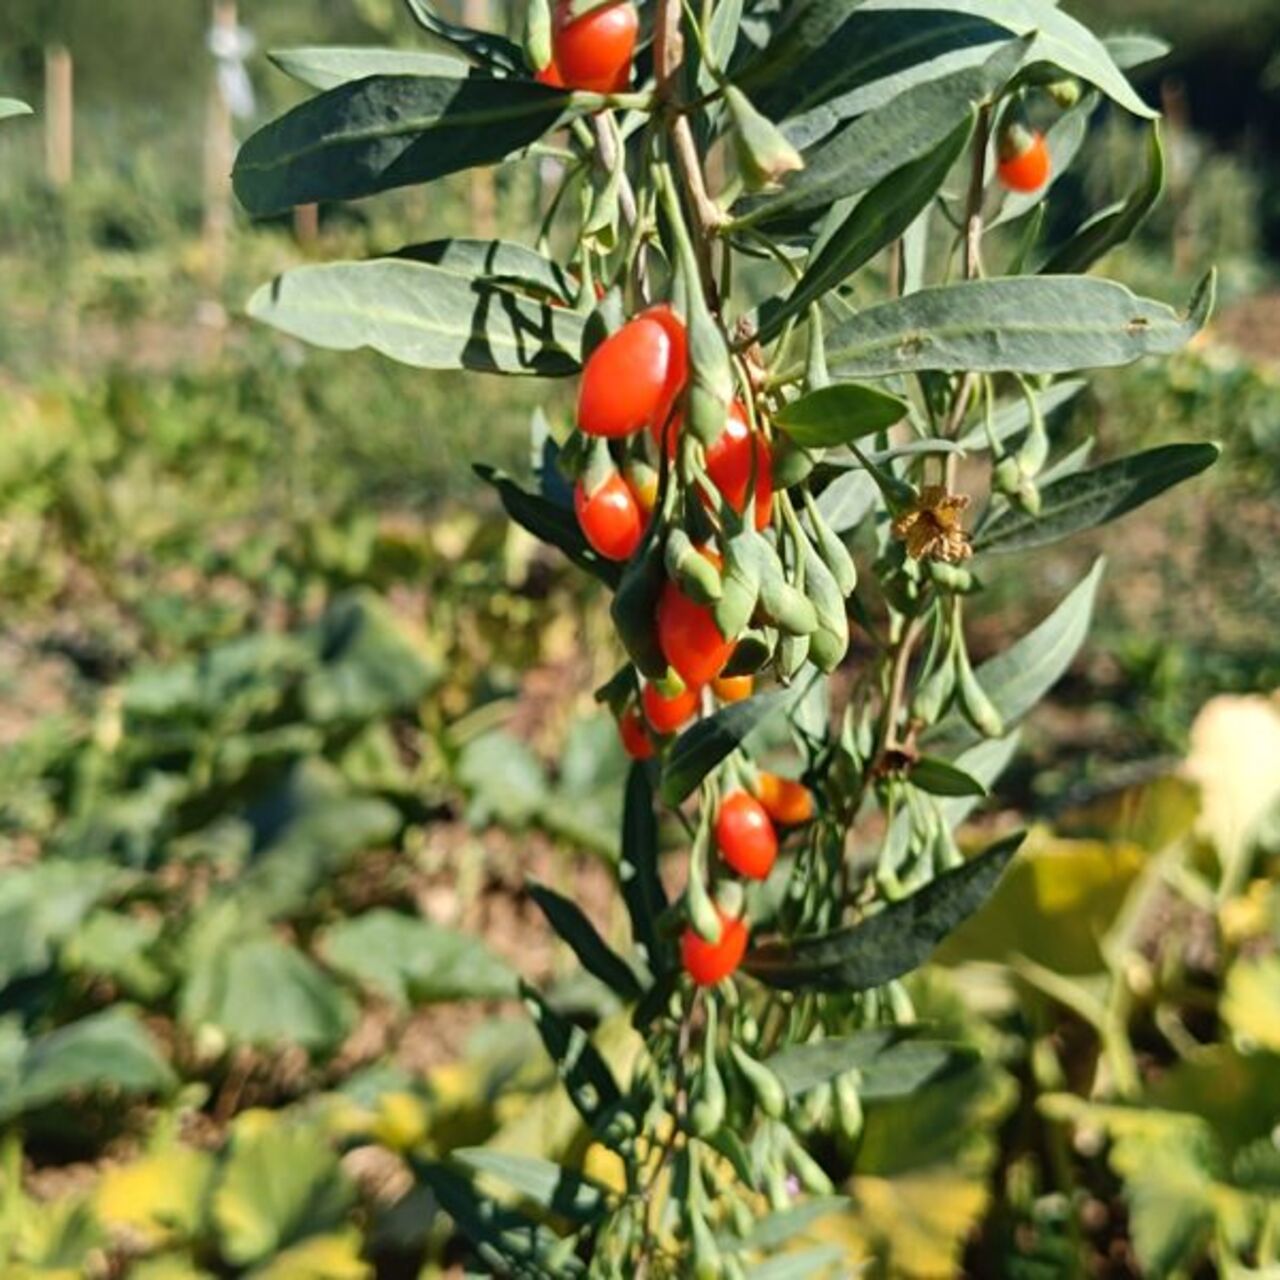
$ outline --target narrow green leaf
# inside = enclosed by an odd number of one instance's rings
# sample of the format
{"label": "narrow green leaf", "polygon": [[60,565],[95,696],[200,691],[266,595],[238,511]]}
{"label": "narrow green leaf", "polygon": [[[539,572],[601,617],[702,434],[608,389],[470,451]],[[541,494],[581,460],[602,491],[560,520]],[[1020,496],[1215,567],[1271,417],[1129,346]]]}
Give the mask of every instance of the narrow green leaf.
{"label": "narrow green leaf", "polygon": [[847,383],[814,391],[787,405],[774,420],[797,444],[809,448],[836,446],[885,430],[903,419],[908,412],[908,405],[898,397],[873,387],[854,383]]}
{"label": "narrow green leaf", "polygon": [[317,46],[292,48],[269,51],[268,58],[283,72],[304,85],[322,91],[375,75],[424,75],[442,77],[467,77],[472,71],[471,63],[456,57],[413,49],[366,47]]}
{"label": "narrow green leaf", "polygon": [[520,47],[505,37],[454,23],[441,17],[429,0],[406,0],[411,16],[429,34],[457,48],[466,55],[496,71],[528,74]]}
{"label": "narrow green leaf", "polygon": [[522,984],[521,993],[544,1045],[572,1102],[587,1123],[594,1127],[620,1103],[621,1093],[610,1069],[584,1029],[554,1011],[537,991]]}
{"label": "narrow green leaf", "polygon": [[574,1254],[556,1263],[559,1270],[553,1272],[548,1258],[560,1239],[552,1230],[529,1217],[479,1194],[470,1182],[443,1164],[414,1160],[413,1167],[417,1178],[430,1189],[438,1202],[495,1275],[519,1276],[531,1280],[553,1280],[554,1276],[576,1277],[585,1275],[583,1264]]}
{"label": "narrow green leaf", "polygon": [[637,1001],[642,993],[636,977],[626,962],[611,949],[576,903],[545,886],[534,883],[530,885],[530,894],[555,931],[571,948],[584,968],[608,987],[625,1002]]}
{"label": "narrow green leaf", "polygon": [[11,98],[0,98],[0,120],[33,114],[32,108],[24,102]]}
{"label": "narrow green leaf", "polygon": [[1040,269],[1040,274],[1051,275],[1085,271],[1113,248],[1127,241],[1146,218],[1160,197],[1164,187],[1166,168],[1164,151],[1158,127],[1153,124],[1149,134],[1148,167],[1145,179],[1124,202],[1097,215],[1082,226],[1068,241],[1055,251]]}
{"label": "narrow green leaf", "polygon": [[938,193],[952,167],[967,146],[973,130],[975,116],[970,110],[957,128],[932,151],[889,175],[862,197],[845,220],[809,262],[801,279],[786,298],[765,303],[760,310],[760,338],[767,342],[778,334],[787,320],[830,291],[871,260],[891,242],[901,236]]}
{"label": "narrow green leaf", "polygon": [[1166,445],[1069,475],[1041,489],[1041,511],[1034,517],[1019,509],[1010,509],[979,535],[974,549],[998,554],[1044,546],[1118,518],[1155,498],[1168,489],[1204,471],[1217,460],[1221,449],[1213,443]]}
{"label": "narrow green leaf", "polygon": [[1174,352],[1203,327],[1212,304],[1212,276],[1196,291],[1187,317],[1181,317],[1164,304],[1135,296],[1126,288],[1110,281],[1080,276],[1040,276],[976,280],[927,289],[868,309],[837,326],[828,339],[828,359],[833,378],[848,380],[913,372],[965,369],[974,372],[1055,373],[1128,364],[1144,356]]}
{"label": "narrow green leaf", "polygon": [[340,85],[306,101],[252,135],[238,153],[233,176],[237,197],[253,216],[277,214],[299,204],[360,198],[399,187],[422,183],[480,165],[494,164],[538,139],[554,125],[566,107],[567,95],[530,80],[503,80],[474,77],[411,75],[380,75]]}
{"label": "narrow green leaf", "polygon": [[738,747],[759,726],[794,700],[794,695],[789,689],[760,695],[726,707],[685,731],[674,744],[663,766],[661,792],[664,803],[673,806],[680,804],[696,789],[706,775]]}
{"label": "narrow green leaf", "polygon": [[983,903],[993,890],[1024,837],[1020,832],[997,843],[969,863],[938,877],[914,894],[889,904],[861,923],[823,935],[763,945],[749,952],[744,969],[768,986],[785,990],[845,992],[872,989],[910,972],[926,962],[939,942]]}
{"label": "narrow green leaf", "polygon": [[154,1040],[140,1021],[123,1007],[114,1007],[67,1024],[30,1042],[16,1061],[16,1073],[12,1079],[0,1077],[0,1119],[8,1119],[29,1110],[48,1105],[72,1093],[108,1090],[128,1094],[160,1093],[173,1088],[176,1079]]}
{"label": "narrow green leaf", "polygon": [[1034,36],[1034,43],[1028,61],[1047,62],[1094,85],[1119,105],[1140,118],[1153,119],[1158,114],[1142,100],[1116,65],[1104,44],[1089,29],[1058,6],[1055,0],[866,0],[864,11],[943,11],[970,15],[988,20],[1019,36]]}
{"label": "narrow green leaf", "polygon": [[[1013,725],[1030,711],[1067,671],[1086,638],[1106,561],[1099,558],[1086,576],[1044,621],[1004,652],[982,664],[975,672],[979,683],[988,694],[1005,724]],[[956,751],[979,741],[979,736],[959,714],[951,714],[924,738],[932,750]]]}
{"label": "narrow green leaf", "polygon": [[606,1205],[608,1190],[595,1182],[546,1159],[480,1147],[469,1147],[453,1151],[450,1155],[474,1172],[489,1175],[516,1191],[522,1197],[557,1215],[582,1223],[595,1220]]}
{"label": "narrow green leaf", "polygon": [[910,1028],[869,1028],[847,1036],[787,1047],[765,1060],[792,1099],[855,1069],[861,1076],[858,1093],[864,1101],[881,1101],[909,1095],[939,1077],[972,1062],[976,1055],[969,1046],[918,1039]]}
{"label": "narrow green leaf", "polygon": [[572,299],[573,289],[570,281],[558,264],[526,246],[511,241],[450,238],[407,246],[396,252],[395,257],[431,264],[473,280],[533,292],[567,302]]}
{"label": "narrow green leaf", "polygon": [[583,317],[566,309],[552,307],[440,267],[404,260],[382,260],[314,265],[293,269],[257,291],[248,306],[249,315],[293,336],[327,349],[350,351],[367,347],[402,363],[421,368],[454,369],[540,376],[566,376],[578,371],[583,328]]}
{"label": "narrow green leaf", "polygon": [[628,911],[635,942],[643,951],[650,968],[656,972],[664,966],[665,951],[656,924],[669,905],[659,872],[659,832],[649,771],[643,762],[632,762],[626,784],[619,877],[622,896]]}
{"label": "narrow green leaf", "polygon": [[539,539],[561,550],[571,561],[609,586],[616,588],[621,576],[619,566],[598,556],[585,541],[573,512],[523,489],[503,473],[483,464],[476,464],[473,469],[478,476],[496,489],[504,508],[511,519]]}
{"label": "narrow green leaf", "polygon": [[937,796],[957,798],[966,796],[985,797],[988,793],[983,783],[957,766],[938,758],[925,756],[916,761],[910,768],[909,777],[911,783],[919,789]]}
{"label": "narrow green leaf", "polygon": [[806,168],[790,176],[778,194],[743,203],[738,221],[742,225],[753,225],[827,209],[834,201],[866,191],[907,165],[936,151],[956,132],[957,123],[1010,79],[1020,65],[1027,46],[1023,41],[1007,41],[981,66],[971,67],[916,85],[880,108],[866,113],[806,154]]}

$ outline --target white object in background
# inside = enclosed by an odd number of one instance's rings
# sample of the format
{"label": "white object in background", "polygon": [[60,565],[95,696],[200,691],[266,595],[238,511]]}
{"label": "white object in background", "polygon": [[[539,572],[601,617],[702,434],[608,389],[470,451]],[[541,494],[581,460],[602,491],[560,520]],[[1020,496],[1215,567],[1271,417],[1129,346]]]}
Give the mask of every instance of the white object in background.
{"label": "white object in background", "polygon": [[215,25],[210,29],[207,40],[209,50],[215,60],[218,90],[228,110],[235,119],[248,119],[254,115],[256,106],[253,88],[245,63],[257,47],[253,35],[244,27]]}

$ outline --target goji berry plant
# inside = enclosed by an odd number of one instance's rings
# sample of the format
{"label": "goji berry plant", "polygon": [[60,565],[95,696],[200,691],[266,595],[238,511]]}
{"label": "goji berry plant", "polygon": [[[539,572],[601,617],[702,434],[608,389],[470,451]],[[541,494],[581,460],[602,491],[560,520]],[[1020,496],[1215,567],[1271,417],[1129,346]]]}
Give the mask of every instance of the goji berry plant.
{"label": "goji berry plant", "polygon": [[[262,290],[251,311],[283,330],[332,348],[371,347],[418,366],[578,379],[575,422],[539,444],[535,488],[481,466],[513,519],[563,552],[611,593],[620,668],[600,691],[635,762],[628,781],[618,881],[635,937],[630,956],[612,949],[574,903],[540,886],[533,895],[587,970],[616,995],[644,1040],[632,1061],[611,1063],[584,1027],[529,989],[526,1002],[592,1142],[617,1155],[617,1184],[514,1156],[471,1159],[528,1208],[497,1207],[455,1162],[420,1170],[460,1229],[494,1270],[519,1275],[677,1276],[812,1275],[832,1259],[824,1248],[765,1262],[805,1220],[799,1201],[832,1193],[855,1157],[864,1101],[902,1095],[945,1067],[954,1051],[917,1030],[904,980],[991,891],[1020,842],[1015,835],[966,860],[953,834],[1016,752],[1015,726],[1066,670],[1084,639],[1102,568],[1100,563],[1021,641],[979,666],[970,659],[966,625],[989,581],[1035,568],[1010,558],[1115,518],[1213,463],[1215,446],[1179,443],[1091,466],[1089,443],[1060,444],[1048,421],[1083,385],[1072,374],[1172,352],[1204,325],[1213,292],[1207,280],[1184,315],[1085,272],[1130,235],[1160,193],[1164,162],[1153,114],[1122,74],[1144,43],[1102,41],[1049,0],[699,0],[530,2],[524,43],[445,22],[425,0],[408,0],[432,52],[293,51],[282,65],[324,91],[252,137],[237,161],[236,189],[252,214],[269,215],[303,202],[361,197],[486,164],[552,161],[559,174],[533,248],[507,241],[433,240],[371,262],[302,266]],[[1081,219],[1044,215],[1103,101],[1150,129],[1149,169],[1126,200]],[[680,874],[660,874],[659,841],[668,830],[688,854]]]}

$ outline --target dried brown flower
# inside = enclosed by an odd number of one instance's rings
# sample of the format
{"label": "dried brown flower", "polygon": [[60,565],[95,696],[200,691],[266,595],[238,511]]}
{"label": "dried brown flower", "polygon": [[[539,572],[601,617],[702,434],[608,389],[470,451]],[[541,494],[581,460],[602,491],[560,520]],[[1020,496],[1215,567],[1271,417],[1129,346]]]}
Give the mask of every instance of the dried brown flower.
{"label": "dried brown flower", "polygon": [[896,518],[892,527],[894,534],[905,541],[908,554],[915,560],[931,559],[954,563],[968,559],[972,554],[972,548],[962,522],[962,514],[971,502],[966,494],[950,494],[943,486],[933,485],[924,488],[914,505]]}

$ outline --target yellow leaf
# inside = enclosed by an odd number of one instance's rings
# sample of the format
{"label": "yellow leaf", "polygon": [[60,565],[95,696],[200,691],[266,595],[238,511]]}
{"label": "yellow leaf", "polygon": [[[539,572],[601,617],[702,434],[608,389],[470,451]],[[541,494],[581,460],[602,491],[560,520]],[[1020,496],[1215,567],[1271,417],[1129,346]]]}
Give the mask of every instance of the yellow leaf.
{"label": "yellow leaf", "polygon": [[196,1236],[204,1216],[206,1198],[215,1163],[209,1154],[175,1143],[128,1164],[108,1168],[95,1191],[94,1204],[99,1219],[111,1231],[125,1230],[137,1236],[149,1249]]}
{"label": "yellow leaf", "polygon": [[984,1184],[957,1168],[936,1168],[893,1178],[860,1177],[854,1182],[861,1228],[879,1248],[891,1256],[891,1266],[885,1274],[917,1280],[950,1280],[959,1273],[957,1260],[972,1227],[985,1211],[990,1196]]}
{"label": "yellow leaf", "polygon": [[314,1237],[282,1252],[269,1262],[253,1271],[247,1280],[366,1280],[374,1274],[373,1268],[360,1257],[360,1238],[356,1232]]}
{"label": "yellow leaf", "polygon": [[1254,1046],[1280,1053],[1280,957],[1273,954],[1256,960],[1243,960],[1236,963],[1228,974],[1222,1012],[1236,1037]]}

